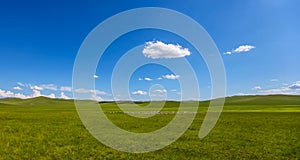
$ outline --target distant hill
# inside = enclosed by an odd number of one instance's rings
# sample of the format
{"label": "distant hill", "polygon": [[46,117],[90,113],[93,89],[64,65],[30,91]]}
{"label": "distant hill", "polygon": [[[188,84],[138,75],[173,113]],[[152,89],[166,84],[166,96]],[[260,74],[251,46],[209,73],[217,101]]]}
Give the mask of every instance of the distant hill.
{"label": "distant hill", "polygon": [[298,95],[254,95],[252,96],[239,96],[227,97],[225,101],[225,105],[231,105],[229,106],[238,105],[300,105],[300,96]]}
{"label": "distant hill", "polygon": [[[225,105],[227,106],[248,105],[300,105],[300,96],[296,95],[255,95],[251,96],[237,96],[227,97],[225,100]],[[10,98],[4,98],[0,99],[0,105],[12,105],[25,106],[29,106],[56,105],[73,104],[73,100],[59,99],[55,99],[44,97],[37,97],[35,98],[26,99]],[[177,104],[179,102],[175,102],[169,101],[166,103],[175,103]],[[206,104],[210,101],[203,101],[202,104]],[[141,102],[136,102],[134,103],[140,104]],[[111,102],[104,102],[107,103],[113,103]],[[147,102],[142,102],[144,103],[149,103]]]}
{"label": "distant hill", "polygon": [[10,98],[6,98],[0,99],[0,105],[2,104],[11,105],[28,106],[32,106],[51,105],[55,105],[70,104],[71,101],[73,104],[73,100],[59,99],[54,99],[46,97],[40,96],[42,97],[38,97],[26,99]]}

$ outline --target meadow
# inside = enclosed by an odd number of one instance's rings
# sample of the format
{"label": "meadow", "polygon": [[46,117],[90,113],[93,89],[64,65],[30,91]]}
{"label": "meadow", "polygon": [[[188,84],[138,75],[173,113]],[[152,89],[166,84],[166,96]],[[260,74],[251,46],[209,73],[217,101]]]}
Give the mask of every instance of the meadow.
{"label": "meadow", "polygon": [[[199,139],[198,133],[206,111],[209,101],[200,102],[198,112],[192,124],[186,132],[175,142],[165,148],[154,152],[138,154],[121,152],[110,148],[102,144],[90,135],[83,125],[79,118],[72,100],[52,99],[41,97],[23,100],[19,99],[11,98],[0,99],[0,159],[116,159],[300,159],[300,96],[271,95],[273,96],[249,96],[227,97],[223,112],[215,127],[210,134],[203,139]],[[129,116],[127,114],[121,113],[114,102],[104,102],[99,104],[106,113],[107,117],[120,127],[129,131],[136,132],[148,132],[159,128],[167,124],[175,115],[171,113],[176,110],[180,102],[167,102],[162,110],[171,114],[160,114],[148,119],[142,119]],[[142,108],[148,102],[139,102]],[[131,105],[124,102],[122,105]]]}

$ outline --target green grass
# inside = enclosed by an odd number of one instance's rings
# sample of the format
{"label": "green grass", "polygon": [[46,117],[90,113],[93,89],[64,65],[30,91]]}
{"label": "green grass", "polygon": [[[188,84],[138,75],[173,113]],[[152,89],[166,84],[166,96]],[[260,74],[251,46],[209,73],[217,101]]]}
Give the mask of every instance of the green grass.
{"label": "green grass", "polygon": [[[16,99],[0,99],[0,159],[300,159],[300,96],[291,96],[275,95],[273,96],[254,96],[232,97],[226,99],[226,104],[219,120],[216,126],[208,136],[201,140],[197,136],[209,102],[201,102],[197,115],[193,123],[185,134],[175,142],[165,148],[154,152],[139,154],[125,153],[114,150],[102,144],[92,137],[81,123],[72,100],[68,100],[50,99],[42,97],[24,100]],[[120,111],[114,103],[102,103],[101,105],[109,118],[117,125],[124,129],[134,132],[148,132],[159,128],[167,124],[174,116],[174,114],[166,114],[156,115],[148,119],[142,119],[131,117],[123,113],[116,112]],[[179,103],[177,102],[168,102],[163,109],[163,112],[176,111]],[[145,104],[140,103],[142,108]],[[121,105],[131,105],[125,103]]]}

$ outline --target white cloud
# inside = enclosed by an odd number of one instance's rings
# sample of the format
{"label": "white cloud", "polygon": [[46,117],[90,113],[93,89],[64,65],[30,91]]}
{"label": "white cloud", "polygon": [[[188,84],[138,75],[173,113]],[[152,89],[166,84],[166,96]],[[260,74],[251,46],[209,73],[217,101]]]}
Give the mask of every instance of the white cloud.
{"label": "white cloud", "polygon": [[25,95],[20,93],[16,93],[14,96],[16,98],[20,98],[22,99],[31,98]]}
{"label": "white cloud", "polygon": [[300,81],[298,81],[288,86],[286,85],[283,86],[285,87],[277,88],[270,89],[264,90],[258,90],[259,93],[268,94],[300,94]]}
{"label": "white cloud", "polygon": [[261,90],[263,88],[260,86],[255,86],[255,87],[251,89],[253,90]]}
{"label": "white cloud", "polygon": [[32,86],[30,86],[30,89],[33,90],[43,90],[43,88],[36,85]]}
{"label": "white cloud", "polygon": [[139,81],[144,80],[142,78],[138,78]]}
{"label": "white cloud", "polygon": [[24,84],[20,82],[17,82],[18,85],[24,87],[28,85],[26,84]]}
{"label": "white cloud", "polygon": [[300,90],[300,81],[298,81],[288,87],[290,89],[296,90]]}
{"label": "white cloud", "polygon": [[145,81],[152,81],[152,79],[147,77],[143,79],[147,80]]}
{"label": "white cloud", "polygon": [[178,90],[174,89],[169,90],[172,92],[176,92]]}
{"label": "white cloud", "polygon": [[170,79],[177,79],[181,76],[180,75],[168,74],[167,75],[163,75],[163,78]]}
{"label": "white cloud", "polygon": [[12,88],[14,89],[12,90],[23,90],[21,87],[17,86]]}
{"label": "white cloud", "polygon": [[14,93],[10,91],[1,90],[0,88],[0,97],[14,97]]}
{"label": "white cloud", "polygon": [[158,77],[160,78],[157,78],[157,80],[162,80],[162,77]]}
{"label": "white cloud", "polygon": [[64,92],[61,92],[60,94],[60,98],[65,99],[71,99],[67,96],[66,96]]}
{"label": "white cloud", "polygon": [[42,84],[37,86],[43,89],[41,90],[50,90],[57,91],[57,86],[53,84]]}
{"label": "white cloud", "polygon": [[33,91],[32,89],[33,93],[31,97],[29,98],[40,97],[41,96],[51,98],[56,98],[54,93],[48,94],[50,95],[45,95],[41,94],[41,91],[39,90],[34,90],[33,88]]}
{"label": "white cloud", "polygon": [[96,79],[100,77],[96,75],[95,75],[92,76]]}
{"label": "white cloud", "polygon": [[149,41],[151,42],[146,42],[146,44],[142,52],[147,58],[157,59],[160,58],[178,58],[186,56],[188,56],[191,54],[188,48],[184,48],[178,44],[174,45],[175,44],[166,44],[160,41],[152,41],[154,42]]}
{"label": "white cloud", "polygon": [[140,90],[138,90],[131,93],[134,95],[146,95],[147,93],[147,92]]}
{"label": "white cloud", "polygon": [[29,98],[30,98],[30,97],[23,95],[25,94],[18,93],[14,93],[10,91],[1,90],[0,88],[0,97],[5,97],[3,98],[7,97],[22,98],[22,99]]}
{"label": "white cloud", "polygon": [[72,91],[72,87],[65,86],[61,86],[60,89],[61,91],[65,91],[70,92]]}
{"label": "white cloud", "polygon": [[158,90],[154,90],[154,92],[161,93],[166,93],[168,91],[164,89],[156,89]]}
{"label": "white cloud", "polygon": [[277,79],[272,79],[269,81],[273,82],[277,82],[279,80]]}
{"label": "white cloud", "polygon": [[242,45],[238,47],[231,51],[228,51],[223,54],[228,55],[235,53],[248,52],[253,49],[257,47],[250,45]]}
{"label": "white cloud", "polygon": [[80,93],[90,93],[95,94],[106,95],[107,93],[103,91],[90,89],[78,88],[80,89],[76,89],[75,92]]}
{"label": "white cloud", "polygon": [[93,100],[98,101],[103,101],[103,100],[100,96],[94,95],[92,97]]}

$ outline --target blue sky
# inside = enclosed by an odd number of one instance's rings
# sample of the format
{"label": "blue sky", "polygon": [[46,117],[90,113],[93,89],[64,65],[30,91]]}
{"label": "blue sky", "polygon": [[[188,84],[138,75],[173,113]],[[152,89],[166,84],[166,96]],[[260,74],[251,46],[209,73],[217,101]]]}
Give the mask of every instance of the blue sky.
{"label": "blue sky", "polygon": [[[0,81],[0,97],[19,97],[27,98],[41,95],[61,98],[72,97],[70,90],[72,83],[72,74],[73,66],[79,47],[91,30],[106,19],[120,12],[130,9],[141,7],[161,7],[176,10],[194,19],[206,29],[218,47],[226,69],[227,85],[227,95],[264,94],[299,94],[300,84],[300,53],[299,43],[300,39],[300,23],[299,19],[300,13],[300,2],[296,0],[263,0],[240,1],[236,0],[225,2],[213,0],[201,1],[134,1],[34,1],[17,1],[13,0],[0,2]],[[191,54],[180,58],[186,58],[193,66],[198,77],[201,94],[200,99],[210,99],[210,82],[209,73],[202,58],[191,44],[177,35],[164,31],[152,29],[131,32],[118,38],[105,52],[98,66],[95,79],[98,99],[112,100],[112,94],[110,88],[110,80],[113,66],[122,55],[133,47],[150,42],[156,43],[161,42],[166,45],[172,46],[180,45],[181,49],[188,49]],[[139,69],[132,75],[129,86],[132,99],[137,100],[148,100],[149,87],[155,84],[160,84],[165,87],[161,91],[166,93],[169,99],[179,100],[180,96],[180,89],[178,85],[178,78],[171,78],[165,75],[175,75],[168,69],[154,65],[146,65]],[[114,98],[123,99],[121,94]]]}

